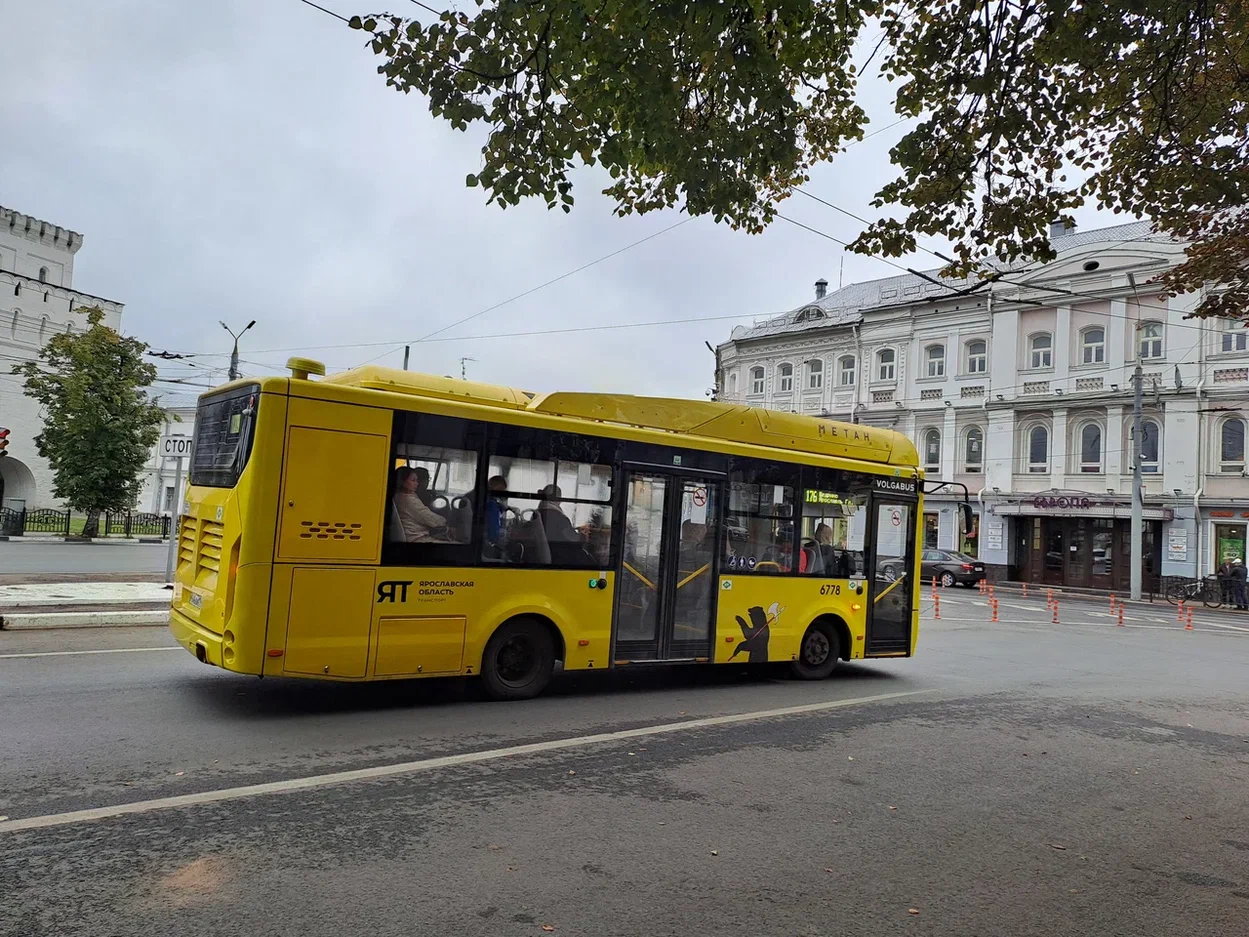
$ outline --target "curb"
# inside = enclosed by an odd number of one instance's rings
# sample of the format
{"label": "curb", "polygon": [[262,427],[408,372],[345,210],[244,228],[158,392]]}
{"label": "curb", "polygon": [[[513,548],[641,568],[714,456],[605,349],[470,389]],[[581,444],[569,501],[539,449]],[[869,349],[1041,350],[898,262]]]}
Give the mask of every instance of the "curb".
{"label": "curb", "polygon": [[16,544],[20,543],[35,544],[55,544],[64,543],[78,545],[92,545],[97,544],[118,545],[122,544],[136,546],[140,545],[167,544],[167,540],[163,538],[147,537],[133,537],[129,538],[117,537],[100,537],[89,539],[60,536],[38,536],[24,535],[18,536],[0,535],[0,541]]}
{"label": "curb", "polygon": [[4,631],[139,626],[156,626],[168,624],[169,618],[169,609],[143,611],[111,611],[8,614],[0,616],[0,629]]}

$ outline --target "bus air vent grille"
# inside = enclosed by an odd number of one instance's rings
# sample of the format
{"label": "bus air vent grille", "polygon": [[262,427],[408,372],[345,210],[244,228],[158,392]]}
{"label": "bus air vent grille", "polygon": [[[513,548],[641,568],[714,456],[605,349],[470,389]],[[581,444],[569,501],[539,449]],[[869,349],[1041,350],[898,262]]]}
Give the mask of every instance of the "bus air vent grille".
{"label": "bus air vent grille", "polygon": [[301,539],[340,540],[360,541],[361,537],[360,532],[362,523],[327,521],[312,521],[306,520],[301,522],[301,531],[299,535]]}

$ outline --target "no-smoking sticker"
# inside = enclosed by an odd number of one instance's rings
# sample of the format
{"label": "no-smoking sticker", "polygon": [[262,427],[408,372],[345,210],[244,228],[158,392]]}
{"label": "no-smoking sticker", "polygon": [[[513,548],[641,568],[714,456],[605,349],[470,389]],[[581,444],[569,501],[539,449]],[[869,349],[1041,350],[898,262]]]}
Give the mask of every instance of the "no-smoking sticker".
{"label": "no-smoking sticker", "polygon": [[900,510],[894,509],[891,514],[891,522],[893,526],[900,527],[902,522],[902,516]]}
{"label": "no-smoking sticker", "polygon": [[693,504],[700,507],[706,505],[708,497],[706,488],[698,487],[692,493]]}

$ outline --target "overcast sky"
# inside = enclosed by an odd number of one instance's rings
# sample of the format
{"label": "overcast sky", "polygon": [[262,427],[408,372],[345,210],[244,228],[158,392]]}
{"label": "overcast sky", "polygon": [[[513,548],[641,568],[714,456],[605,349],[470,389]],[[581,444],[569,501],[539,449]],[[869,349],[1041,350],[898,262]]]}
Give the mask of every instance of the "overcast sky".
{"label": "overcast sky", "polygon": [[[86,240],[75,261],[75,288],[126,303],[122,327],[161,350],[229,353],[230,340],[217,323],[258,322],[240,346],[249,373],[278,372],[288,355],[303,352],[338,370],[372,359],[399,367],[402,345],[683,220],[677,211],[619,219],[593,171],[579,175],[573,214],[549,213],[539,201],[505,211],[486,205],[481,190],[464,188],[464,175],[479,168],[480,133],[460,134],[430,116],[422,99],[387,90],[359,33],[296,0],[191,3],[61,0],[0,0],[0,30],[7,36],[0,62],[0,204],[80,232]],[[700,397],[712,381],[713,359],[702,343],[723,341],[734,324],[794,307],[809,298],[820,275],[836,286],[842,255],[836,244],[783,222],[755,237],[699,217],[604,262],[464,324],[412,349],[412,369],[458,374],[463,355],[471,378],[535,389],[595,390]],[[890,178],[887,151],[906,129],[899,125],[852,147],[811,182],[813,192],[863,215],[871,193]],[[797,196],[782,211],[839,238],[853,238],[857,223]],[[473,340],[464,337],[690,318],[731,317],[715,321],[647,328]],[[849,254],[843,263],[846,283],[896,273],[878,260]],[[864,99],[876,129],[894,120],[883,84],[866,88]],[[323,0],[323,5],[347,15],[386,7],[372,0]],[[404,14],[421,12],[402,0],[390,0]],[[192,359],[222,369],[225,357]],[[199,373],[171,363],[167,375]]]}

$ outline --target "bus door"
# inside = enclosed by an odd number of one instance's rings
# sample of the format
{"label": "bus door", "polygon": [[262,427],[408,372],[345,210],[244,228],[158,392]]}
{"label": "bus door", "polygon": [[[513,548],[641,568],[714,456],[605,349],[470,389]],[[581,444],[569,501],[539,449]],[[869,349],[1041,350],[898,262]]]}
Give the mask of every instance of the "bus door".
{"label": "bus door", "polygon": [[716,477],[625,467],[624,528],[615,610],[615,660],[642,661],[706,660],[711,658],[716,596],[715,564],[721,481]]}
{"label": "bus door", "polygon": [[873,546],[871,598],[867,626],[865,655],[907,654],[911,648],[912,602],[916,582],[915,543],[916,501],[891,498],[876,492],[873,497],[875,524]]}

